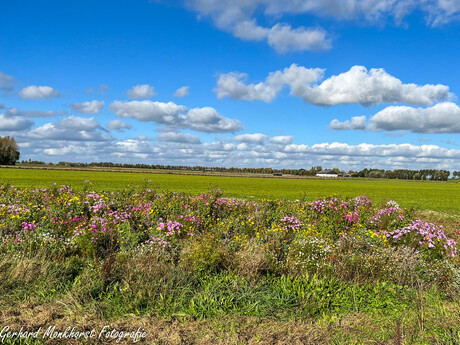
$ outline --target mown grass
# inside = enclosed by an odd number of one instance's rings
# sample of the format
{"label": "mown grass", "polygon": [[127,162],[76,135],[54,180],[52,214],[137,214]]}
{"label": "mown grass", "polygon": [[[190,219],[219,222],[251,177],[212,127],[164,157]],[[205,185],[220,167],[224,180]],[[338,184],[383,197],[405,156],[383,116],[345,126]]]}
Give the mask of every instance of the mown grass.
{"label": "mown grass", "polygon": [[20,187],[48,187],[53,183],[71,185],[74,189],[84,188],[85,184],[84,180],[91,180],[93,189],[100,190],[122,190],[129,186],[141,185],[198,195],[203,191],[219,188],[229,197],[256,199],[261,198],[295,200],[314,200],[325,196],[336,195],[347,197],[354,197],[360,195],[367,195],[377,202],[393,199],[406,208],[414,208],[422,210],[431,210],[453,214],[460,214],[460,183],[423,181],[383,180],[339,179],[330,180],[324,179],[300,179],[206,176],[180,175],[174,174],[106,172],[94,171],[43,170],[33,169],[9,169],[1,168],[0,173],[0,182],[7,183]]}

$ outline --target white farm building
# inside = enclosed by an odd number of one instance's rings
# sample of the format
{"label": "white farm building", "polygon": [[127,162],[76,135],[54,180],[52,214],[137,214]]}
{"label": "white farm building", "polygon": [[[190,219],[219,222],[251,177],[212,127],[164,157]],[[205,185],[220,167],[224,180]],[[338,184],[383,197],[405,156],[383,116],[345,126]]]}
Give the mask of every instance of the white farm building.
{"label": "white farm building", "polygon": [[337,177],[340,175],[334,171],[330,170],[324,170],[319,172],[315,175],[318,177]]}

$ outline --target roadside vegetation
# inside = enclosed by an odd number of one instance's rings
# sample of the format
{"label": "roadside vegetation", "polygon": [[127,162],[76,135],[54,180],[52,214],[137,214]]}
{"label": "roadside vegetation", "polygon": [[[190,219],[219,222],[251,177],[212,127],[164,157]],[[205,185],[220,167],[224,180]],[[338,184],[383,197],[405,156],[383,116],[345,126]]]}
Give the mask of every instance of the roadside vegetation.
{"label": "roadside vegetation", "polygon": [[[460,344],[460,265],[457,244],[460,234],[458,228],[419,220],[412,210],[403,208],[394,200],[375,201],[364,195],[350,198],[330,196],[313,201],[260,199],[254,200],[227,198],[219,190],[193,195],[155,189],[147,180],[141,186],[115,191],[95,189],[90,181],[85,181],[85,186],[77,190],[65,185],[31,189],[0,185],[0,325],[18,329],[24,324],[33,327],[76,325],[81,330],[110,325],[135,330],[140,325],[148,332],[147,343],[168,344],[293,344],[364,344]],[[60,343],[47,338],[43,343]]]}

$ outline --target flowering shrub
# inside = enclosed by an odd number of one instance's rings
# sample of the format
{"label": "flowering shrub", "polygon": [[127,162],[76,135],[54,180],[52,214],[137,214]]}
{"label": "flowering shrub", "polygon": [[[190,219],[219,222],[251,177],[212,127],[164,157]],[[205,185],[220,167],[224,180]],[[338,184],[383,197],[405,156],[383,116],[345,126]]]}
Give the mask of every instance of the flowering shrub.
{"label": "flowering shrub", "polygon": [[391,228],[395,229],[399,227],[403,226],[407,224],[408,218],[405,210],[401,209],[399,205],[394,201],[388,201],[384,208],[378,209],[375,215],[370,218],[370,223],[373,227],[382,229]]}
{"label": "flowering shrub", "polygon": [[383,234],[388,238],[388,242],[393,245],[404,245],[419,249],[431,256],[443,257],[443,256],[455,258],[457,254],[456,242],[452,239],[447,238],[443,231],[443,227],[431,223],[423,222],[419,220],[415,220],[405,227],[390,231],[385,231]]}
{"label": "flowering shrub", "polygon": [[282,218],[281,217],[280,221],[283,225],[281,226],[286,230],[295,230],[300,229],[300,228],[302,225],[300,221],[295,217],[289,217],[287,216]]}

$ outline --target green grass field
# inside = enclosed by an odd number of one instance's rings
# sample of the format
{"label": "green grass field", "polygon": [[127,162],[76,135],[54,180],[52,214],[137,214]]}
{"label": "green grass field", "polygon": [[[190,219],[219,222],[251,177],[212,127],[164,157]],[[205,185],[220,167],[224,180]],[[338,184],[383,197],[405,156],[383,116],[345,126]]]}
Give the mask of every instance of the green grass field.
{"label": "green grass field", "polygon": [[130,185],[137,185],[188,193],[197,194],[217,188],[221,189],[226,197],[285,199],[304,199],[313,200],[324,196],[335,195],[353,197],[360,195],[367,195],[378,202],[391,199],[396,201],[402,206],[408,208],[412,207],[422,210],[431,210],[453,214],[460,214],[460,183],[420,181],[346,179],[336,180],[239,177],[179,175],[175,174],[106,172],[90,171],[45,170],[25,169],[10,169],[0,168],[0,182],[11,184],[18,187],[50,187],[53,183],[70,185],[74,188],[83,188],[85,184],[84,180],[90,180],[92,184],[91,188],[98,190],[121,190]]}

